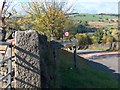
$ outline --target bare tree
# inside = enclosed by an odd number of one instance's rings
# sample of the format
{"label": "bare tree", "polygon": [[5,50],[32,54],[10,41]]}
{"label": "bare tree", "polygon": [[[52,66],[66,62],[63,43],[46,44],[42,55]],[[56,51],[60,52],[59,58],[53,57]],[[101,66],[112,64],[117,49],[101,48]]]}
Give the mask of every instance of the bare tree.
{"label": "bare tree", "polygon": [[7,19],[13,14],[8,11],[8,10],[10,7],[13,1],[14,0],[4,0],[2,3],[2,7],[0,9],[0,27],[3,29],[5,29],[6,25],[6,19]]}

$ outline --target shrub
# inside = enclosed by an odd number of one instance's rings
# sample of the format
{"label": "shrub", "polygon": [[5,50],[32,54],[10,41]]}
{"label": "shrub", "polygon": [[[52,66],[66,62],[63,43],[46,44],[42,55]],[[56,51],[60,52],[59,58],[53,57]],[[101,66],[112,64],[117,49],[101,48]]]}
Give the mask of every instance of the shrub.
{"label": "shrub", "polygon": [[102,43],[106,44],[114,42],[120,42],[120,34],[118,30],[117,30],[111,29],[113,30],[97,30],[92,37],[92,42],[96,44],[97,43],[98,44]]}
{"label": "shrub", "polygon": [[114,36],[115,41],[120,42],[120,34],[118,30],[113,30],[115,29],[111,30],[112,34],[113,38]]}
{"label": "shrub", "polygon": [[102,41],[105,45],[106,44],[107,38],[107,36],[103,36]]}
{"label": "shrub", "polygon": [[92,43],[91,38],[86,34],[76,34],[75,36],[78,40],[79,46],[83,48],[85,48],[90,44]]}
{"label": "shrub", "polygon": [[112,43],[114,40],[115,39],[111,36],[103,36],[102,41],[104,44]]}
{"label": "shrub", "polygon": [[108,36],[106,42],[106,44],[111,43],[113,42],[114,38],[112,36]]}
{"label": "shrub", "polygon": [[104,34],[103,30],[97,30],[94,34],[92,38],[93,43],[98,43],[96,44],[102,43],[103,34]]}

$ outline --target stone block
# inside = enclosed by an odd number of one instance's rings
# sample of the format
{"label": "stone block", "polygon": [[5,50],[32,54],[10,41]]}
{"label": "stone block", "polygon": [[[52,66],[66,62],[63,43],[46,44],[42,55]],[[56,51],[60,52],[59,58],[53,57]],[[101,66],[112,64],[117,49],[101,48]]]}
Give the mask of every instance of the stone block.
{"label": "stone block", "polygon": [[35,31],[17,31],[15,34],[15,58],[16,56],[15,63],[15,80],[14,84],[15,83],[14,87],[17,88],[31,88],[37,90],[35,89],[41,88],[41,82],[40,65],[40,55],[39,40],[39,36],[37,32]]}

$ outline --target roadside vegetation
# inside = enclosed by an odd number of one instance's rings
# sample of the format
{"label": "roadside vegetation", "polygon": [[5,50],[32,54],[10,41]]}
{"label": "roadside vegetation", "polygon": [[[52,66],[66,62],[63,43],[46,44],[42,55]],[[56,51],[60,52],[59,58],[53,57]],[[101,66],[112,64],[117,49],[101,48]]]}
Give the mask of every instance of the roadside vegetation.
{"label": "roadside vegetation", "polygon": [[60,87],[65,88],[118,88],[118,83],[110,74],[96,70],[96,69],[90,66],[89,67],[88,61],[87,61],[84,59],[78,56],[77,57],[77,68],[74,68],[73,58],[73,54],[69,52],[62,50],[57,51],[59,52],[59,59],[58,59],[60,64],[59,67],[60,67],[59,70],[60,81],[59,82]]}
{"label": "roadside vegetation", "polygon": [[[112,43],[116,42],[120,42],[120,32],[117,30],[112,29],[110,30],[96,30],[93,34],[92,36],[91,36],[87,34],[76,34],[75,36],[78,40],[79,45],[79,49],[88,49],[89,48],[90,50],[89,45],[93,46],[92,45],[95,47],[92,47],[97,50],[98,48],[100,50],[100,48],[101,48],[102,51],[103,48],[105,50],[106,48],[106,50],[110,48],[112,44]],[[103,46],[108,45],[108,47],[107,48]],[[101,46],[101,47],[98,47],[100,44]],[[95,46],[96,45],[96,48]]]}

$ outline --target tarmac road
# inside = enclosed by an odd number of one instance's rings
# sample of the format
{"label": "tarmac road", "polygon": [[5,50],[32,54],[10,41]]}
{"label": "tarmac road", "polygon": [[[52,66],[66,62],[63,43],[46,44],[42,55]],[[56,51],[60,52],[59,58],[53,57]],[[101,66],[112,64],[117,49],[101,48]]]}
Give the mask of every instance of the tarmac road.
{"label": "tarmac road", "polygon": [[77,54],[82,57],[83,57],[88,60],[88,63],[92,66],[101,71],[106,72],[111,74],[120,81],[120,53],[118,52],[111,52],[99,50],[80,50],[76,52],[78,53]]}

